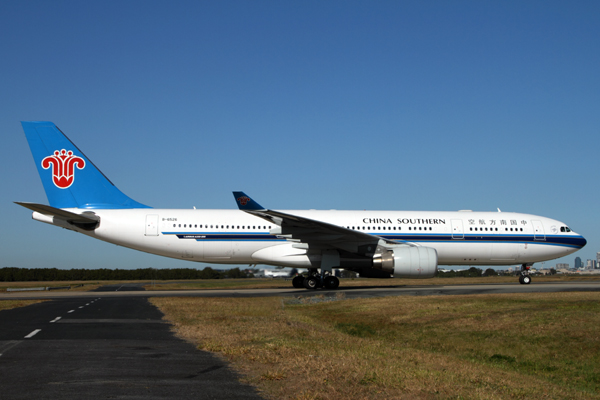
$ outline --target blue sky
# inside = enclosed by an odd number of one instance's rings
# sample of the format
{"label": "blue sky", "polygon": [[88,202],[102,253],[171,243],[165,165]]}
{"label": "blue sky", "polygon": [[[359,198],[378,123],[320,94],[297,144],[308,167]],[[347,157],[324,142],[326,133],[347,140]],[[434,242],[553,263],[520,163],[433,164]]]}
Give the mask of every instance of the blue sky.
{"label": "blue sky", "polygon": [[0,267],[115,268],[168,268],[205,266],[135,252],[31,220],[29,211],[11,203],[15,201],[47,202],[19,120],[53,120],[123,192],[142,203],[161,208],[236,208],[231,190],[244,190],[265,207],[280,209],[493,210],[524,212],[562,220],[589,240],[584,250],[557,262],[572,262],[577,254],[585,261],[600,251],[598,150],[600,146],[600,3],[593,1],[560,2],[402,1],[206,1],[26,1],[0,2],[0,129],[6,144],[0,162],[3,189],[0,193]]}

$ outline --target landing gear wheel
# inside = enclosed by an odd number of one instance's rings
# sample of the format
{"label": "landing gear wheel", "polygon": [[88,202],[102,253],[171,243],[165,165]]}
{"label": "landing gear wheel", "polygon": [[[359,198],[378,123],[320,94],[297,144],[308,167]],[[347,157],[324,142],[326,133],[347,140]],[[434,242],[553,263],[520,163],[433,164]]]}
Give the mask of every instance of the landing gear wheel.
{"label": "landing gear wheel", "polygon": [[522,280],[523,280],[522,284],[530,284],[531,282],[531,277],[529,275],[525,275]]}
{"label": "landing gear wheel", "polygon": [[323,281],[320,276],[315,276],[315,278],[317,281],[317,288],[323,288]]}
{"label": "landing gear wheel", "polygon": [[318,288],[318,280],[317,278],[313,276],[310,276],[305,278],[303,284],[306,289],[310,289],[314,290]]}
{"label": "landing gear wheel", "polygon": [[519,282],[520,284],[524,284],[523,278],[525,277],[522,275],[520,275],[519,278]]}
{"label": "landing gear wheel", "polygon": [[292,284],[294,288],[303,288],[304,286],[304,277],[300,275],[297,276],[292,279]]}
{"label": "landing gear wheel", "polygon": [[333,276],[328,276],[324,278],[324,287],[327,289],[335,289],[339,287],[339,280],[337,277]]}

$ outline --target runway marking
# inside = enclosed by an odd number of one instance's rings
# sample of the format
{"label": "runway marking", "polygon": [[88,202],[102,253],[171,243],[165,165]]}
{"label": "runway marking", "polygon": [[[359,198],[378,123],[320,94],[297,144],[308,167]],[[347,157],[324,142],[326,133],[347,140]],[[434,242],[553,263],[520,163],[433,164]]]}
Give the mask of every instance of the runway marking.
{"label": "runway marking", "polygon": [[80,306],[79,309],[81,309],[85,306]]}
{"label": "runway marking", "polygon": [[37,329],[33,331],[24,337],[25,338],[31,338],[41,331],[41,329]]}
{"label": "runway marking", "polygon": [[58,318],[57,316],[54,320],[50,321],[50,323],[54,323],[61,319],[60,315]]}
{"label": "runway marking", "polygon": [[71,313],[75,311],[76,310],[72,310],[68,311],[68,313]]}
{"label": "runway marking", "polygon": [[86,306],[87,306],[91,303],[87,303]]}
{"label": "runway marking", "polygon": [[20,341],[8,341],[5,345],[1,346],[0,347],[0,356],[1,356],[7,352],[8,350],[17,345],[21,343],[22,341],[18,340]]}

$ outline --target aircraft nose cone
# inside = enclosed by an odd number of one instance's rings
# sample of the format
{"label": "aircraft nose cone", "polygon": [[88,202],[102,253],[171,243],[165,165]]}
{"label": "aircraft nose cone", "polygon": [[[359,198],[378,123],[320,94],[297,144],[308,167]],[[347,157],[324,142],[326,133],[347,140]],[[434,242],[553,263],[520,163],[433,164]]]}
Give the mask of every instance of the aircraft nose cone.
{"label": "aircraft nose cone", "polygon": [[581,235],[579,244],[582,249],[587,243],[587,240],[582,236]]}

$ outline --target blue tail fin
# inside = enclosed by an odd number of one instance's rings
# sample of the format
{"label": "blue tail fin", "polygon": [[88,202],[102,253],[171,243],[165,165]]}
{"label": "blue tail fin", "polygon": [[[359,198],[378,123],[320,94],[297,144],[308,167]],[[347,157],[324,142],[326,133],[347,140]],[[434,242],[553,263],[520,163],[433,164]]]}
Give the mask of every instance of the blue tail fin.
{"label": "blue tail fin", "polygon": [[57,208],[115,209],[130,208],[150,208],[124,195],[52,122],[35,121],[33,122],[21,122],[47,196],[51,206]]}

